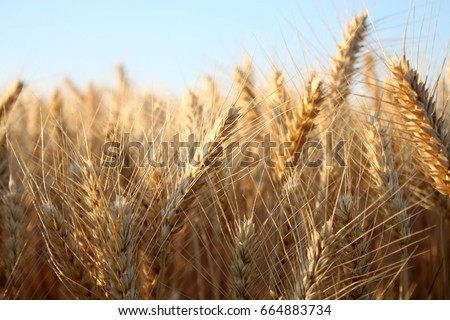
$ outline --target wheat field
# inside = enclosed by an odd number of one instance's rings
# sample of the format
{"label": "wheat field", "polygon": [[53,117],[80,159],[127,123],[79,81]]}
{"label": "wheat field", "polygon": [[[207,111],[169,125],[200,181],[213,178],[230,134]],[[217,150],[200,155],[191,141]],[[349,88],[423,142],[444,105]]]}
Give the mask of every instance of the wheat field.
{"label": "wheat field", "polygon": [[371,19],[365,11],[350,20],[326,67],[306,73],[299,73],[295,79],[273,64],[271,74],[258,77],[255,66],[249,58],[231,72],[234,82],[231,87],[220,85],[213,76],[206,76],[204,85],[189,89],[182,99],[135,90],[122,64],[117,67],[117,87],[111,88],[92,83],[81,89],[68,78],[48,97],[29,90],[26,81],[17,81],[1,97],[0,196],[0,298],[9,299],[450,299],[450,149],[449,112],[450,72],[448,62],[443,61],[439,74],[433,74],[405,52],[388,55],[366,41],[375,31]]}

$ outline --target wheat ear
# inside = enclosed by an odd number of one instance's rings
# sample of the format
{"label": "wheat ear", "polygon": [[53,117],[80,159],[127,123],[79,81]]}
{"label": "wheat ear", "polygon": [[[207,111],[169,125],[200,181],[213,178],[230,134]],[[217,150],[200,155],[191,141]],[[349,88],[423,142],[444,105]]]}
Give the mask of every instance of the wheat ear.
{"label": "wheat ear", "polygon": [[62,118],[62,111],[63,103],[61,95],[58,90],[55,90],[52,96],[49,108],[49,117],[50,117],[49,121],[50,125],[48,129],[48,135],[53,138],[52,151],[54,152],[63,149],[63,139],[65,132],[63,123]]}
{"label": "wheat ear", "polygon": [[170,241],[174,234],[180,231],[184,224],[183,214],[192,206],[195,199],[195,195],[204,190],[206,183],[204,177],[207,171],[207,166],[216,164],[216,160],[220,159],[223,152],[223,145],[231,136],[234,132],[237,122],[241,115],[238,108],[232,107],[223,115],[218,120],[210,131],[206,135],[206,143],[203,148],[198,148],[194,156],[195,166],[187,164],[186,169],[182,178],[175,188],[173,192],[169,197],[166,205],[161,213],[161,222],[156,247],[158,251],[155,257],[152,267],[157,275],[157,281],[155,294],[157,298],[161,297],[162,284],[163,274],[168,252]]}
{"label": "wheat ear", "polygon": [[367,14],[365,11],[364,13],[353,18],[351,22],[347,26],[346,33],[342,35],[341,43],[337,45],[337,54],[332,58],[331,65],[331,71],[329,77],[329,103],[331,108],[336,112],[338,108],[342,106],[347,97],[350,93],[350,84],[355,71],[355,65],[356,59],[362,45],[367,27],[366,22],[367,18]]}
{"label": "wheat ear", "polygon": [[261,106],[258,100],[253,78],[252,73],[252,65],[250,60],[247,60],[243,70],[239,68],[235,68],[233,76],[235,81],[237,85],[238,93],[238,99],[243,107],[244,110],[248,111],[246,120],[254,124],[259,123],[262,119],[262,115],[260,109]]}
{"label": "wheat ear", "polygon": [[376,72],[376,61],[374,57],[374,52],[370,52],[365,55],[364,60],[363,67],[363,71],[362,71],[364,79],[363,81],[369,92],[370,101],[369,102],[369,112],[376,113],[380,111],[382,100],[383,91],[382,90],[382,84],[379,79]]}
{"label": "wheat ear", "polygon": [[[367,11],[355,17],[347,24],[345,33],[342,34],[340,44],[336,44],[337,50],[335,55],[331,60],[331,68],[328,72],[327,98],[325,102],[325,107],[323,111],[326,117],[320,123],[320,130],[322,133],[322,139],[328,139],[329,135],[323,135],[326,132],[330,131],[342,133],[347,126],[346,119],[342,116],[348,114],[348,108],[343,108],[351,92],[351,87],[356,69],[357,58],[362,46],[367,28]],[[332,202],[337,200],[337,184],[342,176],[342,170],[334,166],[330,166],[332,160],[327,157],[325,163],[327,164],[321,167],[319,179],[320,193],[318,199],[320,210],[325,212],[327,219],[330,215],[329,200],[333,198]]]}
{"label": "wheat ear", "polygon": [[7,285],[3,294],[5,297],[16,298],[19,292],[19,282],[21,271],[21,263],[23,251],[25,244],[23,235],[24,221],[23,210],[21,207],[23,201],[22,196],[23,192],[18,189],[12,179],[10,170],[8,138],[5,134],[8,128],[7,122],[12,108],[17,100],[23,88],[23,83],[18,80],[12,87],[9,93],[4,96],[0,102],[0,192],[2,192],[2,202],[0,216],[0,221],[2,225],[2,232],[0,233],[3,239],[5,254],[3,255],[4,259],[4,270],[7,280]]}
{"label": "wheat ear", "polygon": [[280,159],[276,162],[277,166],[278,181],[282,183],[286,180],[286,166],[287,162],[291,167],[295,162],[297,156],[298,156],[307,140],[309,134],[315,127],[315,120],[321,108],[324,98],[323,87],[321,77],[315,76],[306,84],[304,93],[297,109],[292,110],[292,119],[287,119],[286,124],[287,127],[286,140],[289,144],[285,151],[284,157],[287,158],[285,162]]}
{"label": "wheat ear", "polygon": [[[403,190],[399,184],[397,170],[395,167],[391,144],[387,137],[386,129],[380,128],[380,124],[377,119],[373,119],[364,132],[366,136],[367,148],[367,157],[370,164],[368,171],[375,184],[375,189],[379,197],[386,200],[382,208],[386,227],[393,235],[395,239],[399,239],[402,253],[402,257],[405,261],[405,265],[402,271],[402,288],[409,288],[409,283],[407,265],[406,261],[408,258],[408,252],[407,248],[410,235],[410,220],[407,211],[408,204],[404,199]],[[403,290],[402,297],[405,297],[406,294]]]}
{"label": "wheat ear", "polygon": [[199,104],[198,97],[193,91],[189,90],[182,103],[183,110],[186,116],[186,123],[185,123],[187,131],[191,134],[197,132],[201,127],[202,123],[202,118],[203,110],[202,105]]}
{"label": "wheat ear", "polygon": [[428,91],[425,83],[421,80],[417,71],[411,68],[405,56],[401,58],[395,57],[390,61],[389,67],[394,80],[392,89],[396,104],[400,111],[405,122],[404,125],[410,134],[414,143],[417,148],[418,160],[425,175],[429,177],[434,188],[441,193],[450,196],[450,143],[448,129],[445,125],[443,117],[437,115],[434,98]]}
{"label": "wheat ear", "polygon": [[134,222],[133,220],[132,209],[124,197],[117,197],[115,201],[110,206],[109,211],[110,215],[106,220],[108,227],[105,231],[104,255],[106,262],[106,286],[109,296],[113,299],[137,299],[138,293],[136,286],[137,272],[135,262],[136,236],[133,226]]}
{"label": "wheat ear", "polygon": [[23,192],[17,188],[12,178],[10,178],[9,189],[4,195],[3,193],[0,216],[2,223],[2,230],[1,234],[3,239],[4,249],[4,272],[7,280],[7,284],[4,295],[14,300],[19,295],[21,275],[23,271],[23,256],[26,242],[24,234],[25,220],[23,205]]}
{"label": "wheat ear", "polygon": [[321,228],[313,228],[306,248],[307,252],[306,260],[300,270],[300,278],[296,285],[294,292],[294,299],[309,299],[307,300],[323,299],[323,289],[325,282],[330,278],[329,270],[331,270],[334,265],[334,259],[335,249],[337,241],[336,236],[333,232],[332,220],[326,220]]}
{"label": "wheat ear", "polygon": [[249,219],[237,224],[235,229],[234,242],[234,259],[231,267],[233,279],[232,288],[232,299],[247,300],[252,298],[251,291],[253,283],[253,266],[255,239],[255,226],[251,219]]}
{"label": "wheat ear", "polygon": [[[286,183],[290,177],[292,172],[288,171],[295,163],[296,157],[298,156],[307,140],[309,134],[315,127],[315,120],[321,108],[323,99],[322,79],[316,75],[306,84],[305,91],[298,108],[292,110],[292,119],[286,119],[287,132],[284,140],[290,144],[285,150],[284,159],[277,155],[275,181],[283,186],[283,193],[285,190]],[[295,238],[292,232],[291,218],[293,214],[293,211],[287,195],[282,196],[277,228],[279,234],[275,251],[274,287],[271,293],[274,298],[279,299],[283,296],[283,283],[286,276],[285,265],[290,259],[289,255],[292,251],[295,244]]]}
{"label": "wheat ear", "polygon": [[68,287],[75,298],[80,299],[92,298],[95,286],[91,277],[88,271],[83,264],[79,256],[82,249],[73,236],[73,230],[70,230],[73,226],[68,218],[57,208],[51,203],[47,201],[41,204],[40,218],[43,226],[43,232],[45,236],[46,244],[50,253],[50,259],[58,275],[63,282]]}
{"label": "wheat ear", "polygon": [[14,104],[17,100],[19,96],[22,91],[24,86],[23,82],[19,81],[18,81],[11,87],[10,92],[5,95],[0,102],[0,118],[1,122],[8,117],[10,111]]}
{"label": "wheat ear", "polygon": [[283,75],[278,69],[274,68],[272,75],[271,82],[271,88],[270,92],[271,98],[271,102],[273,105],[273,109],[274,115],[276,122],[280,125],[280,134],[285,134],[287,131],[286,121],[287,123],[293,117],[292,113],[294,108],[292,99],[285,85],[285,80]]}
{"label": "wheat ear", "polygon": [[343,290],[347,298],[354,299],[361,299],[370,296],[370,292],[367,287],[368,283],[368,273],[370,269],[371,263],[370,259],[374,257],[369,248],[371,232],[364,226],[364,222],[360,218],[355,207],[354,200],[349,194],[344,194],[338,200],[337,207],[335,213],[334,220],[336,229],[335,234],[337,234],[339,239],[339,251],[340,262],[339,266],[343,271],[344,278],[342,282],[344,286]]}

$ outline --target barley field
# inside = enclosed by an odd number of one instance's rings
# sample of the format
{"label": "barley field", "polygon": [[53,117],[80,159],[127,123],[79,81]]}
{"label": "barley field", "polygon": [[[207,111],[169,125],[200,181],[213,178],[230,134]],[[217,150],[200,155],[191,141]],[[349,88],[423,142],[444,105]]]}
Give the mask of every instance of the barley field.
{"label": "barley field", "polygon": [[349,20],[327,66],[289,76],[275,61],[270,74],[262,74],[250,57],[228,72],[234,81],[229,87],[206,74],[204,84],[191,88],[180,98],[136,89],[122,65],[118,65],[115,87],[89,83],[80,88],[69,77],[48,96],[28,89],[26,79],[20,79],[0,95],[0,142],[0,298],[7,299],[450,299],[450,139],[449,120],[450,64],[441,60],[441,70],[434,71],[405,50],[390,54],[372,41],[377,29],[368,12],[359,13]]}

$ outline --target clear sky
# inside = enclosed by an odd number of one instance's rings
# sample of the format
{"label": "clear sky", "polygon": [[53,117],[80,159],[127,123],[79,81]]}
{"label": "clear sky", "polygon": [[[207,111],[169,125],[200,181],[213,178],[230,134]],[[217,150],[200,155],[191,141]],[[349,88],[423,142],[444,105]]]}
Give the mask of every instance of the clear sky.
{"label": "clear sky", "polygon": [[[104,1],[21,1],[0,0],[0,89],[4,89],[17,77],[23,78],[31,87],[42,90],[59,83],[68,75],[81,85],[90,79],[98,83],[113,83],[115,64],[120,61],[124,63],[130,76],[139,88],[160,88],[179,94],[187,87],[193,87],[208,73],[224,74],[247,53],[255,58],[258,64],[269,66],[274,57],[286,62],[291,54],[300,64],[305,55],[318,61],[333,54],[333,36],[339,37],[339,28],[354,14],[368,8],[384,47],[397,46],[400,50],[409,13],[410,39],[407,46],[416,47],[418,39],[422,39],[422,49],[426,40],[435,42],[427,46],[427,50],[442,57],[448,54],[450,34],[450,1],[442,0],[401,1],[397,0],[329,1],[268,0],[262,1],[225,0],[157,1],[110,0]],[[417,36],[423,24],[422,37]]]}

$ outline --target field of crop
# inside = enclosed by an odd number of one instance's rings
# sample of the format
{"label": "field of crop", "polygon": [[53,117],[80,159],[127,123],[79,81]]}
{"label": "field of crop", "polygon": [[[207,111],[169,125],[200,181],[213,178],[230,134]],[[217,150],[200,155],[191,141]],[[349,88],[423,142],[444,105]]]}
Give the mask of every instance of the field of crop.
{"label": "field of crop", "polygon": [[226,87],[208,75],[203,86],[188,90],[183,99],[135,90],[122,65],[117,66],[118,79],[116,89],[90,83],[83,89],[68,79],[47,97],[27,89],[26,80],[16,82],[0,99],[0,297],[6,299],[450,299],[450,112],[448,105],[450,86],[450,68],[447,60],[436,75],[420,59],[401,52],[391,56],[366,41],[375,28],[366,12],[350,20],[327,67],[291,77],[274,63],[272,74],[262,76],[249,58],[233,71],[234,85]]}

